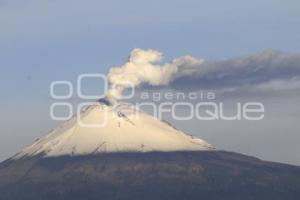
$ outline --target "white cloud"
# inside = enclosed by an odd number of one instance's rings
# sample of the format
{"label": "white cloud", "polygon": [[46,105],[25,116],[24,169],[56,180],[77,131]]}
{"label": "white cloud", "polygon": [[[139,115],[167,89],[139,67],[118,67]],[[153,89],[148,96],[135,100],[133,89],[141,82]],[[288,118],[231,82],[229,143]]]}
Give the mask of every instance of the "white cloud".
{"label": "white cloud", "polygon": [[189,56],[178,58],[170,63],[160,64],[156,64],[161,61],[163,56],[161,52],[152,49],[144,50],[136,48],[130,54],[128,61],[123,66],[111,68],[108,74],[108,78],[111,85],[108,96],[113,96],[117,98],[122,94],[123,90],[131,86],[137,87],[142,84],[147,84],[153,86],[158,86],[167,85],[177,77],[181,75],[187,75],[192,74],[195,68],[190,65],[201,65],[202,61]]}

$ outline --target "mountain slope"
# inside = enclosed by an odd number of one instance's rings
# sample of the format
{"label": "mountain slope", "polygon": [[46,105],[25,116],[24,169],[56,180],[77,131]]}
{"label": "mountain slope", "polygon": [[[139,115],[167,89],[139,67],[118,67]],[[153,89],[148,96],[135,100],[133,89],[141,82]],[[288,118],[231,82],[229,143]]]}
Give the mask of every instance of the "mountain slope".
{"label": "mountain slope", "polygon": [[75,155],[84,155],[96,153],[111,152],[138,152],[157,151],[212,150],[213,148],[210,144],[198,138],[187,135],[171,126],[165,122],[159,120],[125,103],[117,103],[113,105],[107,101],[102,101],[88,107],[80,113],[80,117],[76,116],[66,123],[59,127],[43,138],[38,140],[32,145],[26,148],[14,157],[16,159],[26,156],[31,156],[41,154],[48,156]]}
{"label": "mountain slope", "polygon": [[48,200],[52,199],[61,200],[97,200],[101,199],[110,200],[124,199],[137,200],[151,200],[155,199],[172,200],[180,200],[184,199],[195,200],[203,199],[218,200],[258,200],[262,199],[283,200],[298,200],[300,193],[300,167],[267,162],[251,157],[229,152],[215,151],[185,151],[183,152],[146,152],[110,153],[93,155],[75,156],[45,157],[34,156],[16,160],[8,160],[0,165],[0,200],[15,200],[19,199],[26,200],[39,199]]}
{"label": "mountain slope", "polygon": [[[107,100],[102,100],[94,105],[88,107],[80,113],[80,117],[76,116],[16,155],[0,164],[0,200],[31,200],[35,199],[50,200],[142,200],[185,200],[197,200],[201,199],[218,200],[258,200],[262,199],[283,200],[298,200],[300,195],[300,167],[262,161],[256,158],[234,153],[215,150],[211,145],[200,139],[186,134],[176,129],[167,123],[157,119],[124,103],[117,103],[113,104]],[[86,125],[98,125],[104,121],[108,122],[103,126],[88,128],[81,125],[79,119]]]}

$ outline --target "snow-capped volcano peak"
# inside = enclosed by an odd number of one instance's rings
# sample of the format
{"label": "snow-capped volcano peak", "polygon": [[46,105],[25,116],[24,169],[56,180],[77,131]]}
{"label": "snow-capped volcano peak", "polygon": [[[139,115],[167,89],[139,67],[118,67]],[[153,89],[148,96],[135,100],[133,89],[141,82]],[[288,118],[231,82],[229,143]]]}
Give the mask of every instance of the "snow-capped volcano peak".
{"label": "snow-capped volcano peak", "polygon": [[40,154],[46,156],[81,155],[111,152],[137,152],[160,151],[187,151],[212,150],[213,148],[210,144],[198,138],[186,134],[174,128],[167,123],[159,120],[148,114],[128,104],[116,102],[109,99],[100,99],[95,105],[87,106],[81,113],[54,130],[44,137],[38,140],[33,144],[23,150],[14,157],[15,159],[25,156],[32,156]]}

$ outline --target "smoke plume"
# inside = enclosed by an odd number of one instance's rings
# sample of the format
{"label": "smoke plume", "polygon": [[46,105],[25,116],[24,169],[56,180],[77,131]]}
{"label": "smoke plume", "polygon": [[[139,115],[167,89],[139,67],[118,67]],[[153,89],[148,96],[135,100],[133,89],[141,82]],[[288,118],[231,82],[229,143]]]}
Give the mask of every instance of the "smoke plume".
{"label": "smoke plume", "polygon": [[[121,97],[122,93],[126,88],[137,87],[142,84],[147,84],[153,86],[160,86],[167,85],[177,77],[181,75],[190,74],[194,69],[194,67],[191,68],[191,63],[195,65],[200,65],[203,61],[189,56],[181,57],[173,60],[172,62],[163,64],[159,64],[163,56],[161,52],[151,49],[145,50],[137,48],[131,51],[128,61],[123,66],[111,68],[108,74],[108,79],[110,84],[110,88],[108,92],[108,96],[113,97],[117,99]],[[184,68],[180,69],[180,66],[186,66],[185,70]]]}
{"label": "smoke plume", "polygon": [[159,86],[167,86],[176,88],[191,89],[236,89],[249,88],[262,90],[274,90],[295,89],[300,88],[300,54],[286,54],[274,51],[266,51],[249,56],[219,61],[207,61],[203,59],[199,59],[189,56],[185,56],[173,59],[170,63],[160,63],[163,56],[161,52],[151,49],[145,50],[136,48],[131,51],[128,61],[122,66],[111,68],[108,74],[108,78],[110,85],[108,96],[117,99],[121,97],[124,90],[128,88],[137,87],[142,85]]}

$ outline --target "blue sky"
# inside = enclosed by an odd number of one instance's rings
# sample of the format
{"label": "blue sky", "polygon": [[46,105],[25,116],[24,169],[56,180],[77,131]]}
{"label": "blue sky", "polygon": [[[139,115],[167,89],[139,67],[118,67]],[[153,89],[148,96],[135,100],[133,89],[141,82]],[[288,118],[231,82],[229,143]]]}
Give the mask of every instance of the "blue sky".
{"label": "blue sky", "polygon": [[[44,134],[57,124],[49,118],[49,105],[52,101],[49,97],[49,86],[52,81],[61,79],[75,81],[77,76],[82,73],[106,73],[110,67],[122,65],[133,48],[153,48],[163,52],[167,61],[179,56],[186,55],[213,60],[220,60],[253,54],[268,49],[278,50],[289,53],[300,53],[300,2],[295,0],[255,0],[251,1],[237,0],[217,1],[213,0],[161,1],[154,0],[150,1],[135,0],[131,1],[69,0],[30,0],[26,1],[18,0],[0,0],[0,76],[1,106],[2,111],[0,115],[0,160],[13,154],[36,138]],[[259,146],[260,152],[240,147],[246,144],[250,146],[254,144],[263,145],[259,143],[259,138],[256,134],[248,143],[241,138],[241,146],[221,139],[214,140],[219,146],[233,150],[260,156],[266,159],[296,163],[300,163],[300,159],[295,155],[287,160],[283,159],[293,151],[288,149],[281,157],[276,157],[276,153],[272,153],[272,145],[280,140],[279,135],[267,149],[267,153],[263,153],[263,147]],[[290,130],[291,134],[295,134],[296,124],[288,120],[286,126],[295,128]],[[204,136],[211,139],[215,139],[220,131],[216,131]],[[264,129],[267,123],[256,129],[257,134]],[[291,100],[288,95],[283,101]],[[285,114],[279,120],[286,119]],[[196,127],[191,131],[196,134]],[[183,129],[187,129],[183,123]],[[284,144],[289,144],[289,140]]]}

